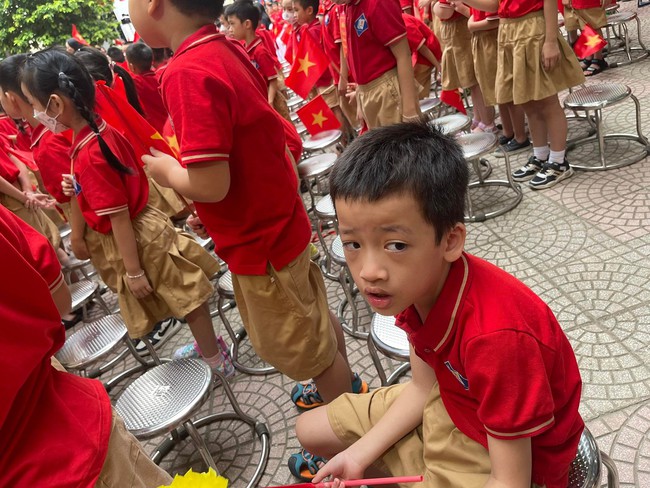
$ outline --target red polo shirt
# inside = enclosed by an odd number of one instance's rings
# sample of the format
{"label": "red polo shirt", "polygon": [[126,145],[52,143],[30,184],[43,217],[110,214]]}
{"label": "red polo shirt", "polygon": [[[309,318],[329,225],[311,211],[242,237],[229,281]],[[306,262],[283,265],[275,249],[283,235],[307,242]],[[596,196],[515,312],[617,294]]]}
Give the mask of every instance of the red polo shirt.
{"label": "red polo shirt", "polygon": [[0,398],[0,444],[2,448],[0,459],[0,486],[14,487],[59,486],[90,488],[94,486],[101,471],[107,453],[111,424],[111,407],[109,397],[100,381],[86,379],[56,370],[51,366],[51,357],[64,344],[65,332],[48,288],[52,286],[52,276],[60,277],[61,270],[52,247],[41,235],[0,207],[0,261],[4,275],[12,278],[0,280],[0,366],[3,376]]}
{"label": "red polo shirt", "polygon": [[159,91],[159,85],[156,72],[152,71],[139,75],[135,74],[132,76],[134,80],[139,99],[144,109],[146,120],[161,134],[168,116]]}
{"label": "red polo shirt", "polygon": [[402,18],[400,5],[398,0],[357,0],[345,6],[345,13],[348,59],[350,69],[357,83],[361,85],[365,85],[392,69],[396,67],[396,60],[389,47],[406,37],[406,28]]}
{"label": "red polo shirt", "polygon": [[[485,20],[487,17],[491,17],[497,15],[496,13],[491,13],[480,10],[470,7],[470,11],[474,21],[480,21]],[[498,28],[498,22],[495,22],[494,28]]]}
{"label": "red polo shirt", "polygon": [[265,79],[268,85],[271,80],[278,78],[278,74],[275,67],[275,64],[271,55],[265,45],[262,38],[256,36],[256,37],[251,43],[251,44],[245,47],[247,53],[251,61],[255,67]]}
{"label": "red polo shirt", "polygon": [[112,230],[110,215],[128,209],[132,220],[146,207],[149,194],[148,181],[142,167],[137,161],[132,147],[121,134],[100,119],[98,122],[101,135],[113,153],[122,164],[132,170],[133,174],[129,175],[120,172],[110,166],[102,154],[97,137],[87,125],[76,136],[71,149],[73,173],[81,189],[77,197],[78,204],[86,222],[95,231],[106,234]]}
{"label": "red polo shirt", "polygon": [[275,37],[271,31],[267,29],[264,25],[260,24],[260,26],[256,30],[256,35],[260,37],[262,40],[266,49],[267,49],[273,60],[275,66],[281,69],[281,65],[279,62],[277,55],[277,46],[275,42]]}
{"label": "red polo shirt", "polygon": [[499,4],[498,12],[499,18],[520,18],[530,13],[543,10],[544,0],[501,0]]}
{"label": "red polo shirt", "polygon": [[601,0],[571,0],[571,4],[574,9],[584,9],[601,7]]}
{"label": "red polo shirt", "polygon": [[267,90],[264,81],[242,50],[233,45],[211,25],[206,25],[187,38],[178,49],[162,77],[162,95],[171,116],[180,146],[182,164],[186,166],[204,161],[227,161],[230,169],[230,187],[225,199],[216,203],[195,202],[197,211],[216,245],[216,251],[235,274],[263,275],[269,262],[277,269],[284,267],[304,250],[311,236],[310,224],[297,191],[297,183],[294,171],[285,152],[286,137],[281,119],[267,101]]}
{"label": "red polo shirt", "polygon": [[338,84],[340,77],[340,55],[341,43],[340,16],[339,14],[341,6],[334,4],[330,1],[323,3],[324,11],[321,35],[323,48],[330,61],[330,70],[334,83]]}
{"label": "red polo shirt", "polygon": [[66,203],[70,201],[70,197],[68,197],[63,193],[61,185],[62,175],[70,173],[70,158],[71,144],[69,139],[63,134],[54,134],[41,124],[32,130],[32,142],[31,147],[35,161],[38,167],[45,188],[52,197],[59,203]]}
{"label": "red polo shirt", "polygon": [[567,488],[569,467],[575,456],[584,424],[578,412],[581,389],[581,379],[574,353],[569,342],[548,306],[521,282],[504,271],[474,256],[465,254],[452,265],[441,293],[423,325],[413,305],[397,317],[397,324],[406,331],[416,354],[434,369],[440,386],[441,397],[454,424],[465,434],[487,448],[487,435],[504,440],[530,437],[532,445],[532,481],[547,488]]}
{"label": "red polo shirt", "polygon": [[18,168],[10,158],[2,147],[0,147],[0,176],[12,184],[17,181],[20,172]]}
{"label": "red polo shirt", "polygon": [[399,0],[400,6],[403,11],[409,9],[413,9],[414,7],[414,1],[412,0]]}
{"label": "red polo shirt", "polygon": [[441,46],[434,34],[422,21],[411,15],[404,13],[402,15],[406,26],[407,38],[410,48],[413,54],[414,64],[420,64],[431,67],[432,63],[417,51],[424,45],[431,50],[435,58],[440,62],[442,55]]}

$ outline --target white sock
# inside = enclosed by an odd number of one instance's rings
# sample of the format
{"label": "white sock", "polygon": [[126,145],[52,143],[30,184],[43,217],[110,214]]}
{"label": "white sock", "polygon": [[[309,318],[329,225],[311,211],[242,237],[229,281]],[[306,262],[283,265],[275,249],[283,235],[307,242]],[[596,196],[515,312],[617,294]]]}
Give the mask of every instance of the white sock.
{"label": "white sock", "polygon": [[534,157],[542,161],[547,161],[549,157],[550,149],[548,146],[542,146],[540,147],[533,147],[533,149]]}
{"label": "white sock", "polygon": [[559,151],[555,151],[551,150],[549,154],[549,162],[554,163],[561,164],[564,162],[565,154],[566,150]]}

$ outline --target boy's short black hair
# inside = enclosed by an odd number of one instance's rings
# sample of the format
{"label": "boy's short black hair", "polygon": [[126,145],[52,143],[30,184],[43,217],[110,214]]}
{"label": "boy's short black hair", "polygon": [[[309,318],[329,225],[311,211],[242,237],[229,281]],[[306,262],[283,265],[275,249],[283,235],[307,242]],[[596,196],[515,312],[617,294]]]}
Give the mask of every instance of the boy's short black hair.
{"label": "boy's short black hair", "polygon": [[146,44],[142,42],[136,42],[138,43],[133,43],[128,46],[125,51],[127,61],[135,67],[138,72],[147,72],[151,70],[153,61],[153,53],[151,48]]}
{"label": "boy's short black hair", "polygon": [[112,46],[108,48],[107,53],[108,57],[113,61],[117,63],[121,63],[125,61],[123,50],[116,46]]}
{"label": "boy's short black hair", "polygon": [[171,2],[178,11],[186,15],[198,15],[213,20],[217,20],[223,11],[224,0],[170,0]]}
{"label": "boy's short black hair", "polygon": [[260,19],[260,10],[255,6],[251,0],[236,0],[235,2],[227,7],[225,12],[226,18],[233,16],[238,18],[242,23],[250,19],[254,31],[258,27]]}
{"label": "boy's short black hair", "polygon": [[312,7],[313,11],[313,15],[316,16],[319,10],[320,1],[318,0],[293,0],[294,3],[297,3],[305,10],[310,7]]}
{"label": "boy's short black hair", "polygon": [[445,232],[464,219],[465,198],[469,179],[469,171],[461,149],[454,139],[426,123],[403,123],[374,129],[363,135],[349,145],[333,167],[330,178],[330,194],[333,201],[341,200],[374,202],[395,194],[410,194],[419,203],[423,218],[434,227],[439,245]]}

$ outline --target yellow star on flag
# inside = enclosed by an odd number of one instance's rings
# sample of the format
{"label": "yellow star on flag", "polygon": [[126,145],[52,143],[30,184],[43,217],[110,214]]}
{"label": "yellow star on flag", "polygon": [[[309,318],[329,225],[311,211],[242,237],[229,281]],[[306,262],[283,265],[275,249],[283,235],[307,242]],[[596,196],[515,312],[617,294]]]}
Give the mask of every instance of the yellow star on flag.
{"label": "yellow star on flag", "polygon": [[312,114],[313,116],[313,124],[315,125],[319,125],[320,128],[323,128],[323,123],[327,121],[329,119],[323,115],[323,110],[320,111],[320,112]]}
{"label": "yellow star on flag", "polygon": [[585,46],[591,48],[597,47],[600,43],[601,42],[601,38],[597,35],[589,35],[591,36],[587,36],[587,39],[585,43]]}
{"label": "yellow star on flag", "polygon": [[299,73],[304,72],[305,76],[309,76],[309,69],[314,66],[316,66],[316,63],[311,62],[309,59],[309,53],[306,53],[304,58],[298,58],[298,61],[300,65],[300,67],[297,72]]}

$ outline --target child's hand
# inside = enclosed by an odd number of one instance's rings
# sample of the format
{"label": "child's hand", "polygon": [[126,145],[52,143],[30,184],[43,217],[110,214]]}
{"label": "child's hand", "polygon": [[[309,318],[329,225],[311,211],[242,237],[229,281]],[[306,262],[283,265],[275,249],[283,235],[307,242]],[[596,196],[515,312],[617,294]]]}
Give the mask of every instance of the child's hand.
{"label": "child's hand", "polygon": [[321,468],[312,480],[315,483],[321,482],[326,478],[330,476],[334,477],[332,487],[342,487],[340,480],[351,479],[360,479],[363,475],[366,467],[357,462],[351,454],[348,449],[335,456]]}
{"label": "child's hand", "polygon": [[191,230],[197,235],[203,239],[207,239],[210,237],[205,228],[200,218],[196,216],[189,216],[186,221]]}
{"label": "child's hand", "polygon": [[75,197],[74,183],[74,179],[73,175],[69,174],[63,174],[62,177],[63,178],[61,184],[64,195],[71,197]]}
{"label": "child's hand", "polygon": [[77,259],[81,260],[85,260],[90,258],[90,254],[84,239],[71,238],[71,248],[74,255]]}
{"label": "child's hand", "polygon": [[171,172],[175,167],[179,166],[179,162],[173,157],[154,148],[150,148],[151,155],[142,155],[142,161],[146,166],[151,177],[160,185],[168,188],[172,188],[169,177]]}
{"label": "child's hand", "polygon": [[544,42],[542,50],[542,64],[545,71],[551,71],[555,66],[558,62],[560,57],[560,52],[557,40],[553,38],[553,40]]}
{"label": "child's hand", "polygon": [[55,205],[55,200],[48,195],[40,193],[34,193],[30,193],[29,197],[32,201],[32,208],[36,209],[37,208],[51,208]]}
{"label": "child's hand", "polygon": [[144,298],[153,292],[153,290],[145,274],[137,278],[131,278],[127,276],[126,279],[129,288],[131,292],[136,298],[140,299]]}

